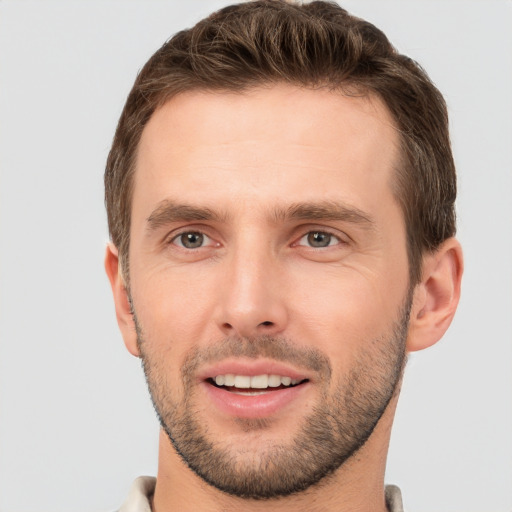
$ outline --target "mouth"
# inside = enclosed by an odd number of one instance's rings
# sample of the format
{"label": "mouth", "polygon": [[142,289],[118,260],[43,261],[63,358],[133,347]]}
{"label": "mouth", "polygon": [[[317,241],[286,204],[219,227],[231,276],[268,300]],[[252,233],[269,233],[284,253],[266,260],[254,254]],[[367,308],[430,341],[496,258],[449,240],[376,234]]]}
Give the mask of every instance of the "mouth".
{"label": "mouth", "polygon": [[222,415],[232,418],[268,418],[283,414],[308,398],[313,388],[310,376],[302,373],[286,365],[273,361],[239,361],[226,361],[208,369],[201,375],[202,387],[206,394],[208,407],[212,407]]}
{"label": "mouth", "polygon": [[308,382],[308,379],[293,378],[288,376],[284,376],[275,374],[264,374],[252,376],[247,375],[227,374],[221,374],[214,377],[207,379],[208,383],[217,388],[242,396],[257,396],[272,392],[296,387]]}

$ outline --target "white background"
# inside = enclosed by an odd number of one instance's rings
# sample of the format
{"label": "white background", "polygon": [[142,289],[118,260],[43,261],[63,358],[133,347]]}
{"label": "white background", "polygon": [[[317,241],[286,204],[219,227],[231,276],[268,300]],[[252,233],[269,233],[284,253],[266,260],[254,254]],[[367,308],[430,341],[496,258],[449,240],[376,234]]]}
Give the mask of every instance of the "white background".
{"label": "white background", "polygon": [[[0,511],[5,512],[100,512],[118,508],[135,476],[156,473],[158,426],[148,398],[138,361],[127,354],[117,329],[111,297],[101,264],[107,237],[101,176],[117,120],[137,70],[172,33],[191,25],[225,1],[0,1],[0,259]],[[411,358],[393,433],[386,481],[401,485],[408,512],[499,512],[512,510],[512,105],[512,3],[508,1],[351,1],[343,3],[350,11],[378,24],[401,51],[421,62],[446,97],[451,115],[453,145],[459,173],[459,237],[465,249],[466,269],[459,312],[448,334],[438,345]]]}

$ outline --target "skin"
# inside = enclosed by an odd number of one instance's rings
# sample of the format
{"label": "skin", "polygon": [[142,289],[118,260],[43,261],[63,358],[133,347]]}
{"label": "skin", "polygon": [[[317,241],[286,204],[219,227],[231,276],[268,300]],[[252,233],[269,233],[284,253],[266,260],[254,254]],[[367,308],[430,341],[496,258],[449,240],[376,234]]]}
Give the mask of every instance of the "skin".
{"label": "skin", "polygon": [[[398,135],[386,107],[375,97],[347,97],[332,92],[279,85],[268,88],[252,89],[241,94],[201,92],[184,93],[171,100],[155,113],[144,130],[139,148],[133,193],[130,251],[130,289],[133,306],[144,335],[146,350],[158,363],[176,400],[186,393],[179,373],[190,351],[206,349],[225,337],[253,338],[262,335],[287,337],[302,348],[315,348],[329,360],[335,382],[350,373],[361,354],[375,355],[375,342],[392,329],[409,290],[404,218],[390,186],[398,156]],[[272,510],[319,510],[385,511],[383,476],[398,389],[366,444],[330,477],[303,492],[273,501]],[[424,256],[421,282],[414,286],[406,350],[419,350],[434,344],[449,326],[458,302],[463,261],[458,241],[449,238],[436,252]],[[246,428],[235,418],[219,411],[196,385],[193,405],[212,438],[237,454],[243,448],[255,454],[267,443],[289,443],[306,417],[321,398],[322,385],[313,381],[294,403],[273,413],[265,430]],[[211,487],[186,467],[163,432],[160,439],[159,466],[153,510],[268,510],[269,503],[232,497]],[[137,357],[141,355],[116,247],[108,246],[105,266],[113,289],[118,321],[128,350]],[[343,206],[346,214],[337,218],[315,218],[310,209],[302,218],[284,215],[290,208],[306,204]],[[214,212],[214,216],[199,221],[161,214],[171,202]],[[180,233],[193,231],[207,234],[206,243],[195,251],[180,246]],[[322,231],[333,235],[328,247],[310,247],[307,234]]]}

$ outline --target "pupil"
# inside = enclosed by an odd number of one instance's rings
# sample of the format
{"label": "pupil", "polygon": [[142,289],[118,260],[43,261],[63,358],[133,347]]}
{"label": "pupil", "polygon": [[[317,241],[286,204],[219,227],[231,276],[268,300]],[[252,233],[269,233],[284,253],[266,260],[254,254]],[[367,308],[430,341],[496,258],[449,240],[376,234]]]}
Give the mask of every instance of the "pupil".
{"label": "pupil", "polygon": [[316,247],[327,247],[331,241],[331,237],[332,236],[327,233],[317,232],[313,232],[308,235],[308,242],[311,246]]}
{"label": "pupil", "polygon": [[200,233],[184,233],[181,237],[181,241],[184,247],[189,248],[197,248],[201,246],[203,242],[204,236]]}

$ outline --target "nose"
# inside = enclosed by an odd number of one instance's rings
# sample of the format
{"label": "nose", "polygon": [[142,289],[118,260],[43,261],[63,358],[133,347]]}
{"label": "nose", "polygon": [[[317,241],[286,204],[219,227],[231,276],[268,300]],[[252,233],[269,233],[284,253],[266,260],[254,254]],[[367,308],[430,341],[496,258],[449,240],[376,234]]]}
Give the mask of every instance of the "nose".
{"label": "nose", "polygon": [[217,325],[225,336],[254,337],[260,335],[276,335],[283,332],[288,322],[288,313],[285,301],[285,291],[283,286],[283,273],[280,269],[277,257],[273,256],[269,250],[238,250],[232,257],[227,259],[225,270],[218,292],[219,300],[217,304],[216,319]]}

